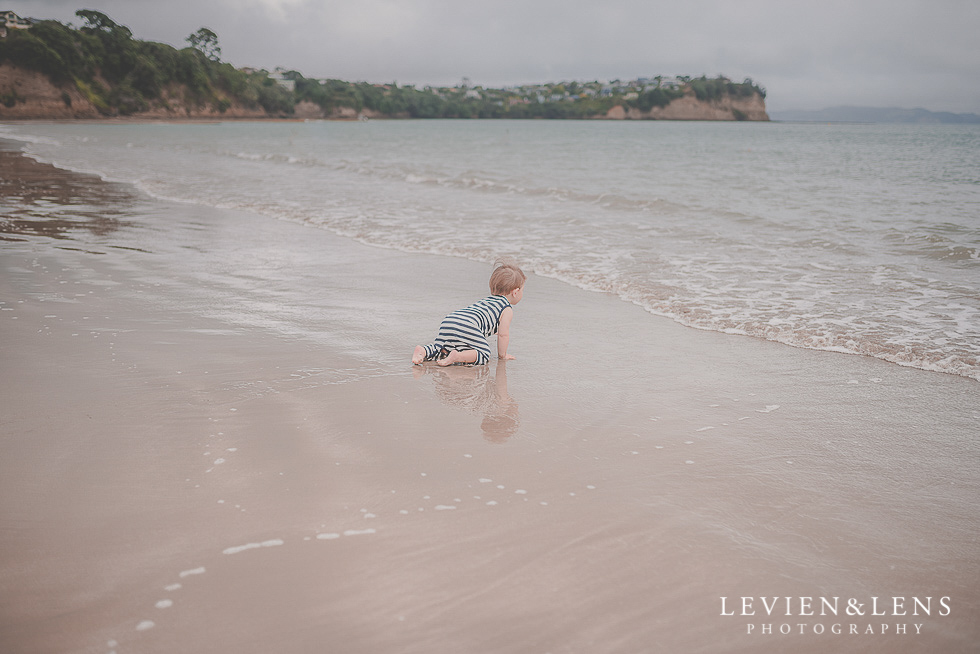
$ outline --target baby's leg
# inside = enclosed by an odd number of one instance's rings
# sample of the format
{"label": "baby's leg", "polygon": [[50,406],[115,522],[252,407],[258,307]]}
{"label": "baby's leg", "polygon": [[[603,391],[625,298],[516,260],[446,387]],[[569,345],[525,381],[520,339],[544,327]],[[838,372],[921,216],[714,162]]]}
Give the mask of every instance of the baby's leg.
{"label": "baby's leg", "polygon": [[444,366],[452,365],[456,363],[460,363],[484,365],[489,362],[490,354],[490,350],[489,345],[485,338],[478,339],[474,338],[467,341],[459,341],[453,344],[454,348],[447,357],[438,361],[439,365]]}
{"label": "baby's leg", "polygon": [[449,315],[442,322],[434,342],[425,346],[417,345],[413,353],[412,359],[413,365],[420,365],[422,362],[440,358],[447,347],[451,349],[454,346],[448,344],[452,342],[455,335],[452,326],[451,320],[453,314]]}
{"label": "baby's leg", "polygon": [[449,366],[458,363],[475,363],[478,358],[478,352],[475,350],[451,350],[446,358],[440,359],[437,363],[441,366]]}
{"label": "baby's leg", "polygon": [[425,361],[436,359],[440,356],[444,348],[444,341],[438,337],[434,343],[426,345],[417,345],[413,353],[412,362],[415,365],[419,365]]}

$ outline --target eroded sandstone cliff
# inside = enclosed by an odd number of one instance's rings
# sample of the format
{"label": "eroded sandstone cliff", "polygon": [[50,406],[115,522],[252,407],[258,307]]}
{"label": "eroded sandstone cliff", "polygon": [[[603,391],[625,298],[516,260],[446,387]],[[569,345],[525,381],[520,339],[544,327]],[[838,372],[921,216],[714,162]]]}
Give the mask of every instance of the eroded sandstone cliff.
{"label": "eroded sandstone cliff", "polygon": [[[57,86],[42,74],[3,63],[0,67],[0,120],[33,119],[94,119],[107,117],[93,102],[94,97],[73,84]],[[593,118],[613,120],[769,121],[764,99],[758,94],[747,97],[726,96],[714,101],[701,101],[691,92],[663,107],[653,107],[649,112],[618,104],[602,115]],[[146,110],[131,114],[131,118],[163,119],[260,119],[273,117],[260,107],[247,107],[231,101],[222,109],[210,104],[199,105],[186,100],[181,88],[175,87],[164,91],[161,97],[150,102]],[[338,107],[329,112],[308,100],[296,104],[293,117],[300,119],[326,119],[353,120],[361,118],[404,118],[407,114],[388,116],[369,109],[357,110],[350,107]]]}

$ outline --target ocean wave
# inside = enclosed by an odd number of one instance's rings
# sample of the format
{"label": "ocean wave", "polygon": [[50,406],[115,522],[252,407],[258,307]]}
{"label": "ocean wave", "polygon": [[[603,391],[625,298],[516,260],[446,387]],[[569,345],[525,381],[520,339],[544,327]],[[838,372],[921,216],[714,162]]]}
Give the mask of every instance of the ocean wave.
{"label": "ocean wave", "polygon": [[[611,293],[653,314],[696,329],[758,338],[800,348],[868,356],[905,366],[966,377],[980,380],[980,346],[970,346],[969,342],[980,343],[980,334],[970,335],[980,323],[974,307],[963,305],[957,318],[951,306],[941,307],[946,311],[931,318],[927,310],[920,311],[904,324],[878,320],[874,314],[866,311],[850,316],[838,316],[832,311],[833,303],[819,307],[816,301],[760,293],[756,296],[734,295],[742,304],[731,304],[718,289],[692,286],[690,276],[679,275],[673,281],[663,275],[660,282],[641,280],[620,272],[632,257],[629,252],[603,253],[608,264],[569,259],[567,249],[563,255],[523,257],[522,263],[528,271],[592,292]],[[495,256],[494,250],[461,246],[448,239],[435,241],[377,229],[366,220],[355,220],[344,223],[319,221],[318,226],[365,244],[411,252],[455,256],[489,264]],[[935,296],[920,301],[934,306],[952,295],[937,291]],[[937,343],[936,336],[940,333],[950,334],[949,343]],[[796,294],[801,289],[794,287],[785,296]]]}
{"label": "ocean wave", "polygon": [[53,138],[44,136],[27,133],[14,129],[10,126],[0,125],[0,138],[6,139],[27,144],[34,144],[47,145],[57,147],[61,146],[61,141]]}
{"label": "ocean wave", "polygon": [[[335,171],[352,173],[361,176],[383,180],[403,182],[410,185],[429,186],[483,193],[520,195],[595,206],[621,211],[663,213],[685,211],[689,209],[686,205],[661,198],[634,198],[609,192],[589,193],[561,186],[539,187],[511,180],[497,179],[470,174],[414,170],[399,166],[386,166],[368,162],[344,161],[334,164],[328,164],[320,160],[290,157],[283,154],[267,154],[263,155],[247,154],[248,159],[286,163],[295,163],[311,166],[325,166]],[[247,158],[243,153],[234,155],[239,158]]]}
{"label": "ocean wave", "polygon": [[236,152],[234,153],[225,153],[235,158],[246,161],[283,163],[289,165],[299,165],[313,167],[318,167],[326,165],[318,159],[309,157],[298,157],[294,155],[277,153],[267,153],[263,154],[246,152]]}
{"label": "ocean wave", "polygon": [[559,280],[584,290],[614,294],[654,315],[667,318],[687,327],[702,330],[757,338],[799,348],[873,357],[903,366],[966,377],[980,381],[980,333],[974,334],[971,348],[969,330],[977,331],[977,315],[972,307],[962,307],[967,315],[956,321],[961,333],[955,335],[957,341],[965,344],[936,343],[933,336],[942,329],[945,318],[936,318],[932,329],[923,329],[916,335],[889,327],[885,324],[871,322],[861,331],[855,331],[848,320],[814,319],[812,315],[782,314],[737,315],[733,308],[708,303],[706,298],[697,295],[686,297],[678,296],[687,289],[663,287],[659,293],[632,285],[588,278],[578,274],[555,271],[553,266],[544,266],[535,273]]}
{"label": "ocean wave", "polygon": [[[923,227],[862,225],[806,203],[797,195],[784,213],[748,202],[730,208],[724,197],[658,197],[643,184],[625,185],[618,179],[555,184],[556,175],[515,178],[487,170],[448,167],[432,157],[425,165],[319,156],[249,147],[243,139],[241,146],[200,148],[167,144],[172,162],[190,161],[209,174],[187,170],[123,169],[135,179],[117,179],[98,170],[84,170],[108,181],[130,181],[144,194],[161,200],[252,212],[325,230],[377,247],[463,258],[490,263],[499,254],[516,255],[528,271],[590,291],[611,293],[652,313],[693,328],[768,340],[796,347],[869,356],[906,366],[980,379],[980,304],[973,286],[956,282],[980,260],[980,231],[950,222]],[[60,158],[63,146],[53,139],[35,139],[45,158],[32,151],[37,160]],[[929,266],[942,266],[944,283],[937,282]]]}
{"label": "ocean wave", "polygon": [[[810,292],[815,298],[833,293],[833,284],[797,279],[795,284],[774,295],[763,283],[763,290],[749,292],[748,279],[772,277],[772,269],[743,266],[738,276],[718,285],[718,275],[732,276],[736,268],[714,262],[660,257],[660,272],[647,272],[639,277],[622,272],[636,261],[635,253],[624,248],[618,252],[599,242],[596,235],[578,233],[587,224],[567,218],[564,225],[571,230],[551,253],[540,247],[537,253],[523,252],[521,261],[526,270],[592,292],[611,293],[656,315],[695,329],[753,337],[800,348],[869,356],[901,365],[980,380],[980,347],[950,344],[935,345],[938,333],[952,333],[953,341],[970,343],[970,329],[980,322],[973,308],[963,304],[958,317],[949,305],[933,318],[926,309],[912,315],[915,304],[934,305],[956,295],[960,290],[924,290],[910,280],[895,276],[901,272],[880,265],[873,273],[872,286],[896,288],[908,300],[906,311],[916,322],[905,324],[878,320],[871,312],[863,311],[860,326],[853,316],[835,317],[831,300],[803,300],[799,293]],[[491,264],[500,251],[521,252],[519,243],[461,245],[453,234],[432,237],[422,225],[412,229],[400,219],[357,213],[334,217],[306,207],[287,207],[277,202],[237,201],[222,203],[222,207],[248,211],[320,228],[367,245],[406,252],[453,256]],[[842,267],[812,261],[807,265],[820,274],[840,272]],[[599,256],[575,255],[598,247],[604,248]],[[980,333],[972,341],[980,343]]]}

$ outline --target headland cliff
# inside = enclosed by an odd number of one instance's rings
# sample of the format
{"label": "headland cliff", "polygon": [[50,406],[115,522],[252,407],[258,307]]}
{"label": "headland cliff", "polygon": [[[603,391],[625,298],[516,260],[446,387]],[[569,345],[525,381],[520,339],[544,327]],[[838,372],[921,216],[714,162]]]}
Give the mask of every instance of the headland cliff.
{"label": "headland cliff", "polygon": [[765,90],[749,79],[737,83],[725,77],[660,76],[623,81],[563,82],[496,88],[469,85],[468,79],[451,88],[307,78],[296,70],[237,68],[220,59],[217,35],[204,27],[188,37],[189,47],[183,48],[133,38],[131,31],[100,12],[81,9],[77,14],[86,23],[78,28],[50,20],[24,20],[17,29],[7,29],[0,37],[0,120],[35,119],[91,119],[129,117],[140,119],[253,119],[476,118],[645,120],[766,121]]}

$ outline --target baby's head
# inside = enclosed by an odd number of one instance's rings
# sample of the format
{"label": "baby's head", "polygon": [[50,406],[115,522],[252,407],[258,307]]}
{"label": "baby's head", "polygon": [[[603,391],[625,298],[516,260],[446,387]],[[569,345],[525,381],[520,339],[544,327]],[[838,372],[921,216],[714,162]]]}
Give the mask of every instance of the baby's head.
{"label": "baby's head", "polygon": [[489,282],[490,290],[493,295],[508,295],[516,289],[523,287],[526,279],[525,275],[517,265],[510,262],[502,261],[497,260]]}

